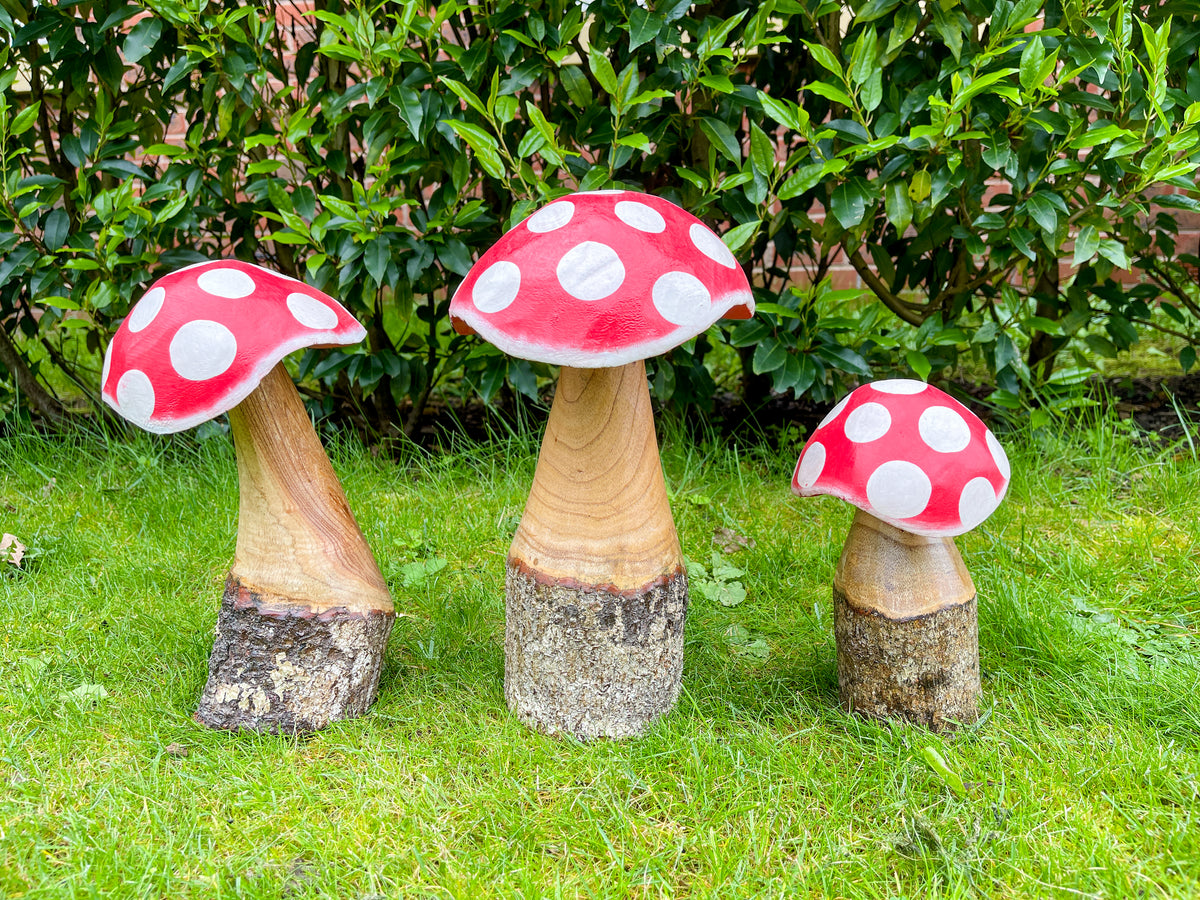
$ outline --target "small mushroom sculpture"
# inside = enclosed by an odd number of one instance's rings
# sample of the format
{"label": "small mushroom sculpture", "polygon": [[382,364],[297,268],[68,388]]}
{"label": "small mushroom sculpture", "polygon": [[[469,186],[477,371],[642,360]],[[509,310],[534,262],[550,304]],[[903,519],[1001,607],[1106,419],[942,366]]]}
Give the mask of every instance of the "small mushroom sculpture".
{"label": "small mushroom sculpture", "polygon": [[362,714],[374,699],[394,613],[391,597],[282,359],[300,347],[350,345],[365,337],[364,329],[336,300],[301,282],[248,263],[226,259],[189,266],[160,278],[130,311],[107,349],[102,376],[102,398],[126,419],[153,433],[173,433],[227,413],[236,449],[240,494],[236,556],[226,579],[207,682],[195,718],[210,727],[292,733],[318,730],[332,721]]}
{"label": "small mushroom sculpture", "polygon": [[451,300],[450,314],[457,331],[477,334],[510,355],[562,366],[531,489],[506,564],[505,696],[509,706],[520,720],[548,733],[565,732],[581,738],[633,736],[674,704],[680,690],[684,622],[688,599],[686,577],[659,457],[644,362],[703,332],[720,317],[748,318],[754,310],[749,284],[737,261],[715,233],[686,211],[659,197],[628,191],[578,192],[547,204],[508,232],[478,260]]}
{"label": "small mushroom sculpture", "polygon": [[850,709],[877,718],[902,717],[939,730],[975,720],[980,689],[976,589],[952,538],[977,526],[995,511],[1007,490],[1011,469],[1002,446],[977,416],[947,394],[918,380],[892,379],[861,386],[836,405],[810,437],[797,463],[792,490],[803,497],[828,493],[858,507],[836,569],[832,588],[840,702]]}

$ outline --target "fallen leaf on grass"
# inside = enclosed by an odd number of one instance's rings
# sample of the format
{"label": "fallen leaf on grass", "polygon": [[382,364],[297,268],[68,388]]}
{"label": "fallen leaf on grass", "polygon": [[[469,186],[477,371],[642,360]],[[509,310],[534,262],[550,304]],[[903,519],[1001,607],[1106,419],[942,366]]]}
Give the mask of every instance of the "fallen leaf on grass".
{"label": "fallen leaf on grass", "polygon": [[753,549],[757,546],[754,539],[740,534],[732,529],[724,527],[714,529],[713,541],[724,553],[733,553],[743,549]]}
{"label": "fallen leaf on grass", "polygon": [[18,540],[15,535],[4,533],[0,538],[0,561],[5,561],[20,569],[27,547]]}
{"label": "fallen leaf on grass", "polygon": [[109,696],[104,686],[98,684],[84,683],[72,690],[60,693],[59,700],[73,700],[81,706],[93,706]]}

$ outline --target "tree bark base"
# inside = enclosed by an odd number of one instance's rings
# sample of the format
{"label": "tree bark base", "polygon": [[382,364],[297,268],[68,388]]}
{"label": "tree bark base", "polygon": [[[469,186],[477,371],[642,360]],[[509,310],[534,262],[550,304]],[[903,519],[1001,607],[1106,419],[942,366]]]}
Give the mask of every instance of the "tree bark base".
{"label": "tree bark base", "polygon": [[678,698],[682,674],[684,626],[688,601],[686,574],[680,570],[638,590],[619,591],[605,586],[582,585],[540,576],[510,558],[506,568],[506,637],[505,694],[508,707],[520,720],[547,734],[567,733],[580,739],[633,737],[641,733],[649,723],[672,708]]}
{"label": "tree bark base", "polygon": [[833,591],[839,691],[842,707],[876,719],[902,718],[935,730],[947,730],[977,720],[980,689],[977,608],[974,595],[965,602],[906,619],[893,620],[875,611],[857,609],[836,586]]}
{"label": "tree bark base", "polygon": [[251,590],[232,574],[227,577],[206,684],[194,719],[211,728],[291,734],[319,731],[331,722],[362,715],[375,699],[386,646],[395,615],[382,611],[356,612],[334,608],[318,614]]}

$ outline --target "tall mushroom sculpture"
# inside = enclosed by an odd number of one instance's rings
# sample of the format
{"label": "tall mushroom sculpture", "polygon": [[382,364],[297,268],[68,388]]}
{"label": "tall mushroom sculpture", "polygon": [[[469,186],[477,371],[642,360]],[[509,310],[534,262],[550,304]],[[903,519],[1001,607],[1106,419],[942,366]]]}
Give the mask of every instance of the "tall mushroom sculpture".
{"label": "tall mushroom sculpture", "polygon": [[236,448],[240,493],[236,557],[226,579],[207,682],[195,718],[210,727],[290,733],[311,731],[364,712],[374,699],[394,613],[391,597],[282,359],[300,347],[354,344],[366,336],[363,328],[336,300],[301,282],[251,264],[228,260],[197,264],[159,278],[132,309],[107,348],[102,377],[102,398],[126,419],[151,432],[172,434],[227,412]]}
{"label": "tall mushroom sculpture", "polygon": [[477,261],[451,300],[450,315],[460,333],[476,333],[510,355],[562,366],[531,490],[506,563],[505,695],[508,705],[520,719],[548,733],[567,732],[580,738],[632,736],[673,705],[680,689],[684,621],[688,600],[686,575],[661,468],[643,359],[666,351],[699,334],[721,317],[747,318],[754,310],[748,281],[729,249],[703,223],[671,202],[635,191],[579,192],[549,203],[507,233]]}
{"label": "tall mushroom sculpture", "polygon": [[841,401],[813,432],[799,459],[791,486],[799,496],[830,494],[858,507],[833,579],[834,618],[840,698],[846,707],[876,718],[903,717],[936,729],[975,721],[980,690],[976,590],[952,538],[977,526],[995,511],[1007,489],[1011,469],[1002,446],[977,416],[947,394],[918,380],[892,379],[861,386]]}

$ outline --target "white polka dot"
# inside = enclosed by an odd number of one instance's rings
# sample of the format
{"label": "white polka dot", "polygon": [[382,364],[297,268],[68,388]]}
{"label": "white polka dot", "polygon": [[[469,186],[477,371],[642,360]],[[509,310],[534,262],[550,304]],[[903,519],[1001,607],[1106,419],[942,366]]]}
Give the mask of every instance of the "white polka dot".
{"label": "white polka dot", "polygon": [[1005,451],[999,442],[989,429],[985,436],[987,446],[998,469],[1003,478],[1007,481],[1011,476],[1011,467]]}
{"label": "white polka dot", "polygon": [[327,330],[334,329],[338,323],[338,316],[336,312],[321,300],[301,292],[293,292],[286,297],[286,304],[291,314],[301,325],[314,330]]}
{"label": "white polka dot", "polygon": [[198,276],[197,281],[198,286],[208,294],[229,299],[238,299],[246,297],[253,293],[256,288],[255,282],[248,274],[240,270],[231,268],[218,268],[208,270]]}
{"label": "white polka dot", "polygon": [[149,420],[155,409],[155,393],[149,378],[141,370],[131,369],[124,373],[118,381],[115,393],[118,408],[124,417],[143,427]]}
{"label": "white polka dot", "polygon": [[130,332],[139,332],[152,323],[162,308],[166,295],[165,290],[161,287],[154,287],[143,296],[130,312],[127,321]]}
{"label": "white polka dot", "polygon": [[890,379],[871,383],[873,389],[890,394],[908,395],[919,394],[929,386],[924,382],[911,379]]}
{"label": "white polka dot", "polygon": [[822,428],[837,419],[837,418],[845,408],[851,399],[852,394],[848,394],[839,401],[835,406],[821,421],[818,428]]}
{"label": "white polka dot", "polygon": [[227,371],[234,361],[237,351],[236,339],[230,330],[219,323],[208,320],[195,320],[184,325],[177,331],[169,346],[170,361],[177,374],[188,380],[201,381],[215,377]]}
{"label": "white polka dot", "polygon": [[531,215],[526,222],[528,230],[535,233],[547,233],[561,228],[571,222],[576,206],[570,201],[564,200],[552,203]]}
{"label": "white polka dot", "polygon": [[112,354],[113,345],[110,343],[106,349],[103,362],[102,369],[101,380],[100,384],[102,391],[107,383],[109,375],[111,370]]}
{"label": "white polka dot", "polygon": [[813,441],[805,450],[798,464],[793,481],[799,489],[808,489],[818,480],[824,468],[827,457],[827,451],[823,444]]}
{"label": "white polka dot", "polygon": [[923,411],[918,421],[918,431],[925,444],[935,451],[942,453],[956,453],[966,448],[970,444],[971,436],[968,424],[958,412],[946,406],[933,406]]}
{"label": "white polka dot", "polygon": [[664,274],[657,279],[652,289],[652,299],[655,307],[665,320],[675,325],[701,324],[705,322],[711,309],[711,295],[702,282],[690,273],[675,271]]}
{"label": "white polka dot", "polygon": [[718,236],[701,223],[695,223],[690,226],[689,235],[693,245],[706,256],[721,265],[731,269],[737,268],[737,262],[735,257]]}
{"label": "white polka dot", "polygon": [[640,231],[651,233],[662,233],[666,227],[665,221],[661,214],[645,203],[627,200],[618,202],[615,207],[615,212],[618,218],[627,225]]}
{"label": "white polka dot", "polygon": [[505,310],[515,299],[521,286],[521,271],[515,263],[502,259],[488,267],[477,279],[472,289],[472,300],[479,311],[485,313],[493,313]]}
{"label": "white polka dot", "polygon": [[866,403],[853,410],[847,417],[844,428],[846,436],[849,440],[855,443],[868,443],[876,440],[886,435],[891,425],[891,417],[886,408],[877,403]]}
{"label": "white polka dot", "polygon": [[901,460],[892,460],[881,465],[871,474],[866,486],[867,499],[874,514],[882,518],[905,519],[918,515],[926,508],[932,493],[932,485],[927,475],[915,464]]}
{"label": "white polka dot", "polygon": [[566,292],[577,299],[585,301],[596,301],[609,296],[620,288],[625,278],[625,269],[617,253],[610,247],[599,242],[585,241],[568,251],[559,261],[556,272],[560,284]]}
{"label": "white polka dot", "polygon": [[958,508],[961,524],[960,533],[971,530],[989,517],[999,505],[999,499],[987,478],[977,477],[968,482],[961,493]]}

